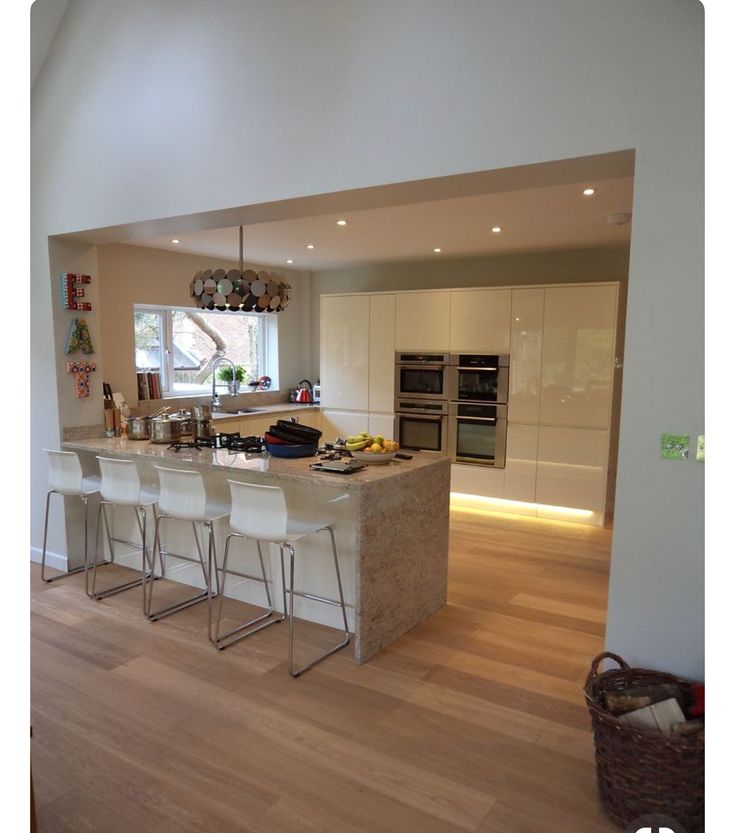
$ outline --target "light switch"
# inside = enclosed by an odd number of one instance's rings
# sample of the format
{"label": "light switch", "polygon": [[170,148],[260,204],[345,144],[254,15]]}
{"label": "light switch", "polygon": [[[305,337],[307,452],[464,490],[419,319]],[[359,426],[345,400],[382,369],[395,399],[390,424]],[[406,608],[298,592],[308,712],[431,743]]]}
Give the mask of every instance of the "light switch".
{"label": "light switch", "polygon": [[688,459],[690,440],[690,435],[682,435],[665,433],[661,435],[660,446],[660,454],[662,459],[675,460],[684,460]]}

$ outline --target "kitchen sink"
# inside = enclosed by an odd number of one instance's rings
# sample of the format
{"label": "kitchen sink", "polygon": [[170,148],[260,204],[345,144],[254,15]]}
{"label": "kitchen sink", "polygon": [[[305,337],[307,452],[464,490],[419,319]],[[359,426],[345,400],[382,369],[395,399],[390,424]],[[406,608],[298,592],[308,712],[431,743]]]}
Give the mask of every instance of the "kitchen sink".
{"label": "kitchen sink", "polygon": [[240,408],[242,409],[226,410],[220,410],[215,412],[215,414],[237,415],[255,413],[264,412],[265,409],[259,408]]}

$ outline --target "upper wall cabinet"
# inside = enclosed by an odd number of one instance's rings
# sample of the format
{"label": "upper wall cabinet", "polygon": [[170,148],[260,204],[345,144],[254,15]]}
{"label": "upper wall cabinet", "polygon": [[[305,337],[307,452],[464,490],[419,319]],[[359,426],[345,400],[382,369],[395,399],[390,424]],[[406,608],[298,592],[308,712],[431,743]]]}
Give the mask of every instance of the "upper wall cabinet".
{"label": "upper wall cabinet", "polygon": [[617,285],[571,286],[546,288],[545,296],[542,361],[542,380],[540,422],[547,424],[605,428],[609,427],[612,391],[617,293]]}
{"label": "upper wall cabinet", "polygon": [[433,350],[448,352],[450,340],[450,291],[446,291],[420,293],[414,292],[400,293],[396,295],[396,312],[395,349],[422,351]]}
{"label": "upper wall cabinet", "polygon": [[451,292],[450,331],[450,349],[455,352],[482,353],[509,353],[510,340],[511,290],[503,289],[456,290]]}
{"label": "upper wall cabinet", "polygon": [[370,298],[363,295],[327,296],[322,297],[321,344],[321,364],[320,379],[323,387],[322,404],[323,408],[350,409],[368,411],[368,389],[370,309]]}
{"label": "upper wall cabinet", "polygon": [[512,289],[509,391],[509,402],[508,417],[511,422],[530,423],[538,423],[541,393],[541,372],[544,308],[544,288]]}
{"label": "upper wall cabinet", "polygon": [[394,413],[394,394],[395,376],[394,372],[395,350],[395,310],[396,296],[378,294],[370,296],[369,378],[369,412]]}

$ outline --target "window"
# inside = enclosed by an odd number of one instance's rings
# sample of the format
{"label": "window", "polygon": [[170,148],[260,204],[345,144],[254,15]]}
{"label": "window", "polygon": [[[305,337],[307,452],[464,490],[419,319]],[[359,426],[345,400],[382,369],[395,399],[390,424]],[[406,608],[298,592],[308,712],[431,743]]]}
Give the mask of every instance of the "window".
{"label": "window", "polygon": [[168,308],[136,306],[134,311],[135,361],[137,372],[159,372],[163,393],[170,396],[203,394],[212,391],[212,365],[216,359],[223,356],[244,368],[244,386],[263,375],[276,375],[267,371],[268,331],[278,325],[268,316],[250,313],[207,311],[190,308]]}

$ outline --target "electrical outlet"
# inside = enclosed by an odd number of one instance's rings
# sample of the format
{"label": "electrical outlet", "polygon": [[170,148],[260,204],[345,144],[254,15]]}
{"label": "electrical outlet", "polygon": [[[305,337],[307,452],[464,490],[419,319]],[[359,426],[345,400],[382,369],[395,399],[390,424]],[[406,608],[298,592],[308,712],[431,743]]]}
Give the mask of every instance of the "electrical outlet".
{"label": "electrical outlet", "polygon": [[661,435],[660,444],[660,454],[662,459],[673,460],[688,460],[690,440],[690,435],[682,435],[665,433]]}

